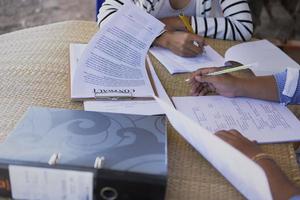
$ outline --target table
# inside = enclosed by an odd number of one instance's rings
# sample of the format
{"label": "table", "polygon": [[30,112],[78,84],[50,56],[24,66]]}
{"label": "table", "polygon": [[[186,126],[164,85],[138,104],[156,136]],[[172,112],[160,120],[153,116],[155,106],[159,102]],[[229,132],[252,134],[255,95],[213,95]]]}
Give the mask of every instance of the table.
{"label": "table", "polygon": [[[3,35],[0,36],[0,113],[0,141],[4,139],[14,127],[26,110],[30,105],[61,108],[76,109],[83,109],[82,103],[75,103],[70,101],[69,94],[69,43],[87,43],[94,33],[98,30],[95,22],[79,21],[67,21],[23,30]],[[244,199],[235,188],[234,188],[198,153],[168,124],[168,172],[169,170],[166,198],[167,200],[212,199]],[[292,144],[272,144],[261,146],[267,153],[271,154],[287,175],[294,182],[300,187],[300,176],[299,169],[297,165]],[[183,74],[171,76],[155,58],[151,57],[153,63],[160,79],[166,90],[170,96],[179,96],[188,95],[189,87],[184,81],[188,76],[188,74]],[[216,40],[208,39],[206,42],[223,55],[228,48],[238,42]],[[299,106],[290,107],[296,114],[299,118]]]}

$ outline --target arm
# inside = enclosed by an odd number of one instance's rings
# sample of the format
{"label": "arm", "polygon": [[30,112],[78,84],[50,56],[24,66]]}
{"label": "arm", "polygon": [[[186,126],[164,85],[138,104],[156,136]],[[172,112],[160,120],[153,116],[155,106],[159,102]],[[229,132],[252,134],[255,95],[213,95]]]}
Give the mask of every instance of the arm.
{"label": "arm", "polygon": [[[262,167],[266,174],[269,183],[273,198],[276,199],[288,199],[296,195],[300,195],[300,191],[285,175],[281,170],[274,160],[270,157],[261,157],[261,159],[257,160],[256,159],[256,163]],[[257,155],[263,153],[263,152],[257,144],[257,143],[249,141],[249,140],[241,135],[238,131],[234,130],[228,131],[220,131],[215,134],[251,159]]]}
{"label": "arm", "polygon": [[[197,35],[191,33],[180,31],[175,31],[170,29],[167,23],[167,31],[155,40],[153,44],[156,46],[164,47],[169,49],[176,54],[181,56],[192,57],[202,53],[203,49],[203,45],[204,43],[203,38]],[[100,11],[97,17],[98,19],[97,23],[100,27],[103,26],[124,3],[124,0],[106,0],[102,5],[99,11]],[[151,1],[139,0],[132,0],[133,3],[148,12],[152,12],[158,0],[154,0],[153,3]],[[194,41],[200,45],[196,46],[194,45]]]}
{"label": "arm", "polygon": [[251,13],[249,7],[247,0],[218,0],[221,7],[224,17],[207,17],[207,15],[211,10],[210,1],[206,1],[204,5],[204,9],[201,13],[202,16],[192,17],[191,20],[192,25],[196,33],[205,36],[203,37],[208,37],[227,40],[244,40],[242,41],[248,40],[252,37],[253,31],[253,26]]}
{"label": "arm", "polygon": [[97,23],[99,27],[103,26],[108,19],[124,4],[124,0],[105,0],[105,1],[102,5],[99,10],[99,14],[97,16]]}
{"label": "arm", "polygon": [[[241,78],[234,76],[230,74],[226,74],[214,76],[207,76],[205,74],[221,70],[217,68],[203,68],[205,69],[200,69],[194,72],[190,80],[191,88],[191,95],[197,96],[198,95],[205,95],[210,92],[216,92],[221,95],[229,97],[247,97],[260,99],[265,100],[274,101],[278,101],[285,104],[300,104],[300,73],[298,69],[289,69],[284,72],[276,74],[273,76],[262,76],[245,78]],[[284,89],[286,85],[291,86],[286,88],[288,88],[289,94],[284,94]]]}
{"label": "arm", "polygon": [[[102,5],[99,10],[99,14],[97,16],[97,23],[99,27],[100,27],[105,24],[108,20],[125,2],[125,0],[105,0],[105,1]],[[149,13],[154,10],[154,7],[159,0],[145,1],[147,0],[130,0],[133,4],[139,7]]]}
{"label": "arm", "polygon": [[199,95],[205,95],[210,92],[216,92],[222,96],[233,97],[247,97],[267,100],[274,101],[278,101],[278,94],[275,77],[271,76],[252,77],[246,78],[239,78],[230,74],[226,74],[214,76],[206,76],[206,74],[220,70],[217,68],[205,68],[194,72],[190,80],[191,87],[191,94],[196,96]]}

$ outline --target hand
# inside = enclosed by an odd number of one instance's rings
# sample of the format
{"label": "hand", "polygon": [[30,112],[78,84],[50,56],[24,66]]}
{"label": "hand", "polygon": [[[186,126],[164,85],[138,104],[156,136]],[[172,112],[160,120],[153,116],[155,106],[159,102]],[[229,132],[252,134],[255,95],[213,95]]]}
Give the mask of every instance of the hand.
{"label": "hand", "polygon": [[[204,41],[203,37],[202,37],[198,35],[186,32],[180,31],[166,31],[163,35],[156,39],[154,44],[158,46],[162,46],[162,47],[170,49],[172,52],[180,56],[189,57],[193,57],[198,55],[202,53],[203,51]],[[198,45],[199,46],[194,45],[195,41]]]}
{"label": "hand", "polygon": [[251,158],[260,153],[262,153],[262,151],[256,142],[252,142],[239,133],[237,130],[231,130],[227,131],[220,131],[216,132],[216,135],[226,142],[228,143],[238,150],[242,153],[246,155],[247,157]]}
{"label": "hand", "polygon": [[[268,159],[262,159],[256,162],[262,167],[266,174],[270,187],[272,193],[273,199],[289,199],[293,196],[300,194],[300,190],[291,182],[281,170],[279,166],[277,165],[275,161]],[[253,156],[260,154],[258,153],[263,153],[259,146],[258,146],[256,142],[252,142],[247,139],[241,135],[238,131],[234,130],[228,131],[217,131],[216,135],[231,145],[249,158],[253,158]]]}
{"label": "hand", "polygon": [[229,74],[226,74],[214,76],[206,76],[206,74],[221,70],[219,69],[221,68],[214,67],[210,67],[212,68],[206,68],[200,69],[194,72],[191,77],[189,82],[191,85],[191,92],[190,90],[191,95],[196,96],[201,96],[205,95],[210,92],[215,92],[223,96],[230,97],[234,97],[239,95],[239,91],[242,86],[242,79],[240,79],[236,77]]}

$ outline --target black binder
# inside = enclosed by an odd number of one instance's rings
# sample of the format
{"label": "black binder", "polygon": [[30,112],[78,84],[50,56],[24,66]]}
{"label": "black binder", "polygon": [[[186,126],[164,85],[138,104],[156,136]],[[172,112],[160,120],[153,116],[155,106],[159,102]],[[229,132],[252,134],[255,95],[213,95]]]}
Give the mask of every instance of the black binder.
{"label": "black binder", "polygon": [[[0,144],[0,195],[4,197],[12,197],[14,188],[12,188],[9,166],[22,166],[33,167],[39,169],[53,169],[65,172],[69,170],[83,172],[91,172],[93,175],[93,199],[108,200],[120,199],[129,200],[154,200],[164,199],[167,178],[166,137],[166,133],[165,120],[164,116],[149,116],[103,113],[69,110],[32,107],[27,112],[16,128],[8,137],[4,143]],[[55,163],[50,165],[48,163],[52,150],[60,150],[61,157]],[[94,164],[96,156],[102,156],[104,160],[100,167]]]}

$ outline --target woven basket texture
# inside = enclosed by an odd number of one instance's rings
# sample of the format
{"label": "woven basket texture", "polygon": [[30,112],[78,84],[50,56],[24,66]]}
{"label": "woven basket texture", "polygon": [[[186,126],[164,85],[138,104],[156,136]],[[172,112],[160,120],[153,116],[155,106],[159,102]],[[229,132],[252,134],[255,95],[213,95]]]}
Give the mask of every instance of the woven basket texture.
{"label": "woven basket texture", "polygon": [[[68,21],[27,29],[7,34],[0,36],[0,126],[0,140],[3,141],[20,119],[29,106],[39,106],[74,109],[83,109],[82,103],[75,103],[70,101],[69,94],[69,43],[87,43],[97,30],[96,23],[84,21]],[[234,188],[192,147],[168,124],[168,181],[166,197],[167,200],[220,199],[243,199],[243,196]],[[270,144],[261,146],[265,151],[273,156],[276,161],[291,180],[300,186],[300,176],[292,144]],[[150,56],[156,71],[169,96],[181,96],[188,95],[189,91],[189,87],[184,81],[190,74],[170,75],[162,65],[152,56]],[[236,42],[207,39],[207,43],[223,55],[228,48],[238,43]],[[299,108],[294,106],[290,108],[299,116]]]}

